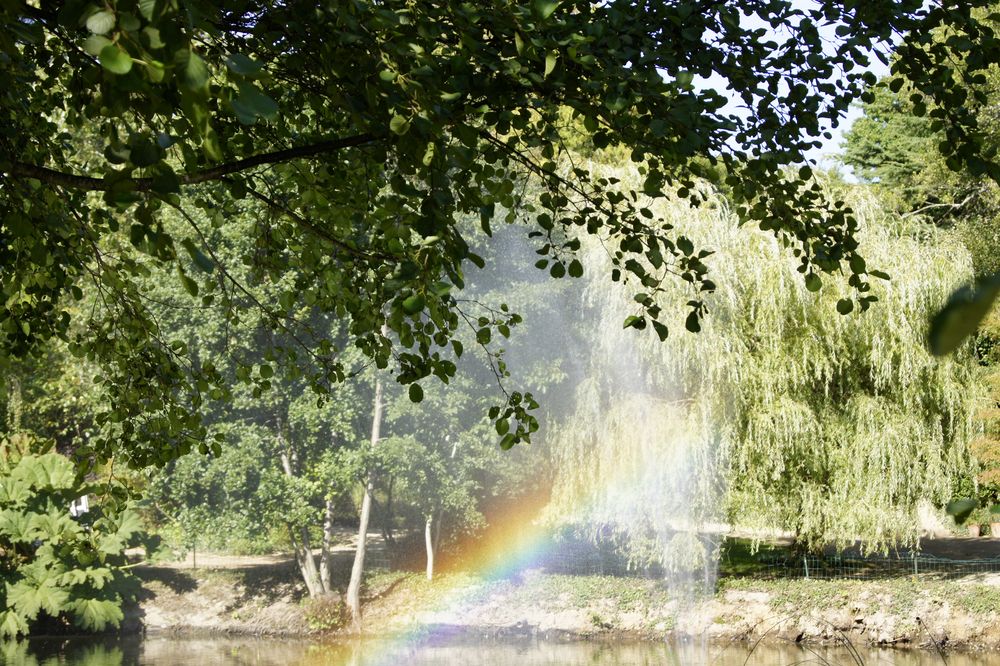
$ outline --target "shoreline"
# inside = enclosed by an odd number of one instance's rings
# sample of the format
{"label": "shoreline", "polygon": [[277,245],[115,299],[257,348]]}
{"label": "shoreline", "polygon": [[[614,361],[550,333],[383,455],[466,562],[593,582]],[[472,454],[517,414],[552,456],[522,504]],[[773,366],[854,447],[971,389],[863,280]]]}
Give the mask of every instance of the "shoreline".
{"label": "shoreline", "polygon": [[708,641],[713,643],[768,642],[829,646],[849,640],[855,646],[958,651],[1000,651],[1000,574],[947,580],[894,579],[878,581],[768,580],[749,578],[722,579],[715,593],[681,603],[659,582],[638,578],[560,575],[529,571],[523,578],[488,580],[461,573],[443,574],[432,581],[412,572],[375,572],[367,578],[363,610],[364,630],[358,635],[344,629],[331,609],[339,607],[337,598],[321,602],[306,600],[292,568],[281,571],[218,569],[182,570],[146,566],[139,572],[144,588],[138,604],[128,612],[121,632],[161,636],[206,637],[214,636],[325,640],[367,639],[380,640],[540,640],[550,642],[623,642]]}

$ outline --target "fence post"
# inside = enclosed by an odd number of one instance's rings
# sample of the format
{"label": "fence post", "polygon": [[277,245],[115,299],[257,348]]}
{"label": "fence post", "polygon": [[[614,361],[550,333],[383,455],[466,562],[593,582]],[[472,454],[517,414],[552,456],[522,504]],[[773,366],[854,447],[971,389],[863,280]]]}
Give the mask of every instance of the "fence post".
{"label": "fence post", "polygon": [[810,578],[808,564],[807,556],[803,554],[803,562],[804,566],[805,578],[807,580]]}
{"label": "fence post", "polygon": [[917,576],[919,572],[918,569],[918,565],[917,556],[915,552],[912,553],[913,563],[913,567],[914,575]]}

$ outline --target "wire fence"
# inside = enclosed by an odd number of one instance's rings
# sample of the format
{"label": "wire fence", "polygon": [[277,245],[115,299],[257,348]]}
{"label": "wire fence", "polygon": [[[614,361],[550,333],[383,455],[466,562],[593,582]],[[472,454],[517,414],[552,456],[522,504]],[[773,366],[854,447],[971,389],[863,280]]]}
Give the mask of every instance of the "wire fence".
{"label": "wire fence", "polygon": [[[696,578],[710,570],[711,575],[767,578],[837,580],[864,580],[909,577],[948,579],[980,574],[1000,573],[1000,557],[985,557],[962,559],[917,551],[901,550],[884,555],[863,555],[855,549],[834,553],[802,555],[784,546],[764,546],[758,553],[751,550],[748,542],[733,540],[701,539],[707,559],[692,563],[686,570],[665,566],[650,552],[643,560],[629,555],[621,540],[552,535],[551,539],[538,543],[526,557],[499,552],[497,562],[484,568],[514,575],[519,571],[534,569],[561,575],[593,575],[652,579],[677,578],[680,573]],[[401,553],[383,543],[370,544],[366,565],[372,569],[411,568],[423,558],[423,550]],[[721,558],[715,559],[711,554],[721,551]]]}
{"label": "wire fence", "polygon": [[[729,556],[723,552],[718,572],[723,575],[750,576],[768,578],[844,579],[865,580],[919,576],[923,578],[951,579],[979,574],[1000,573],[1000,557],[985,557],[970,559],[960,559],[913,551],[899,551],[884,555],[865,555],[855,552],[800,555],[786,550],[771,549],[751,555],[745,552],[739,556],[739,564],[734,566]],[[623,576],[656,579],[669,575],[661,563],[638,563],[622,553],[617,544],[578,540],[554,542],[544,557],[536,560],[535,565],[550,573],[573,575],[596,575]]]}
{"label": "wire fence", "polygon": [[768,577],[818,579],[847,579],[864,580],[911,576],[948,579],[980,574],[1000,572],[1000,558],[962,559],[945,558],[913,552],[882,556],[854,556],[834,555],[782,556],[764,555],[760,557],[761,573]]}
{"label": "wire fence", "polygon": [[546,551],[536,558],[535,565],[548,573],[567,575],[593,575],[648,578],[654,579],[663,577],[665,573],[664,569],[659,563],[640,564],[630,559],[618,550],[615,545],[600,542],[596,543],[585,541],[553,541]]}

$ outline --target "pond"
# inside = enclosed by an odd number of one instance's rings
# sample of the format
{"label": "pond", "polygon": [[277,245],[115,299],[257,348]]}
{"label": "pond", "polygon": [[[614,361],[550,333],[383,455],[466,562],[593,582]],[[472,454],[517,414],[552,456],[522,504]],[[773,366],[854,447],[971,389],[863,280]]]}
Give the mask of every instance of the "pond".
{"label": "pond", "polygon": [[442,645],[374,641],[327,643],[298,640],[153,637],[142,639],[39,639],[13,644],[0,644],[0,663],[9,666],[205,666],[282,666],[293,663],[308,666],[453,666],[475,664],[502,666],[584,665],[595,666],[711,665],[716,666],[790,666],[794,664],[873,665],[917,666],[946,663],[950,666],[1000,665],[1000,653],[953,653],[942,656],[932,651],[910,650],[860,650],[855,654],[848,648],[806,648],[795,645],[761,645],[752,650],[745,644],[553,642],[531,640],[446,643]]}

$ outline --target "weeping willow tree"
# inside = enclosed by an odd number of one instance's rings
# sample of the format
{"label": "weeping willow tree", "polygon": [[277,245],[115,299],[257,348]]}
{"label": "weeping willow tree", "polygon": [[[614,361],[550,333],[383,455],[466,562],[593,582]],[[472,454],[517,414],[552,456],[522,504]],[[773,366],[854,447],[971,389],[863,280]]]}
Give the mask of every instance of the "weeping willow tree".
{"label": "weeping willow tree", "polygon": [[[623,330],[622,323],[645,297],[637,286],[588,282],[581,325],[591,328],[593,350],[586,378],[578,384],[575,409],[555,436],[552,448],[559,471],[548,516],[552,521],[617,527],[628,531],[652,556],[672,568],[693,565],[710,550],[691,536],[711,523],[727,523],[759,533],[790,530],[806,548],[863,539],[868,550],[915,543],[918,536],[917,506],[947,501],[954,476],[969,470],[967,444],[975,427],[971,419],[977,391],[971,347],[948,359],[933,358],[925,349],[926,322],[954,287],[973,274],[969,253],[951,236],[915,220],[890,216],[862,189],[841,188],[862,223],[861,241],[871,267],[892,275],[873,287],[880,303],[865,313],[847,312],[848,280],[829,279],[821,286],[797,273],[798,260],[771,234],[740,225],[722,197],[712,196],[708,206],[664,205],[658,211],[699,247],[713,248],[715,253],[702,259],[711,269],[731,276],[714,293],[703,295],[711,310],[699,335],[683,334],[684,283],[660,304],[673,318],[672,334],[661,343],[651,331]],[[598,244],[588,254],[588,274],[598,274],[607,257]],[[626,183],[639,175],[616,173]]]}

